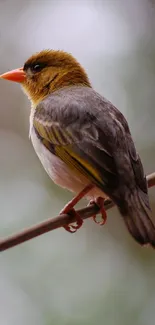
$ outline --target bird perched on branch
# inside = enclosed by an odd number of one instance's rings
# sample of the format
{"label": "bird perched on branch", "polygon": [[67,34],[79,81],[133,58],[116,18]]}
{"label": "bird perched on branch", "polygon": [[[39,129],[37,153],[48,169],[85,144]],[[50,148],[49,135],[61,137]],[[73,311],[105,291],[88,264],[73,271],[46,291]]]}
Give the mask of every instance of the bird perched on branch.
{"label": "bird perched on branch", "polygon": [[104,201],[105,197],[109,197],[117,206],[130,233],[136,241],[143,245],[149,244],[155,247],[155,227],[150,217],[151,213],[149,202],[147,184],[140,158],[135,148],[127,122],[122,113],[107,100],[99,94],[92,88],[86,72],[72,55],[62,51],[49,50],[45,50],[31,56],[26,62],[23,67],[6,73],[0,76],[1,78],[17,82],[21,84],[24,91],[28,96],[31,102],[30,127],[30,137],[35,150],[49,176],[55,183],[76,193],[75,198],[65,206],[61,213],[68,213],[76,215],[77,224],[71,228],[70,225],[64,228],[72,233],[81,227],[83,221],[74,209],[75,204],[84,196],[98,205],[100,209],[104,223],[106,219],[106,214],[104,208]]}

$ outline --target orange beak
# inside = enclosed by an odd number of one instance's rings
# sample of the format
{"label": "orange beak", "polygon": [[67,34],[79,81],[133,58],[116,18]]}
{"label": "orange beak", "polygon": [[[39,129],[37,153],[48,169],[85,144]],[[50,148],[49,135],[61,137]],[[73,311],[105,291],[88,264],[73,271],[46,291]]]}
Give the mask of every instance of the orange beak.
{"label": "orange beak", "polygon": [[16,82],[21,83],[26,79],[26,75],[23,69],[24,68],[20,68],[18,69],[14,69],[16,70],[9,71],[1,75],[0,74],[0,78]]}

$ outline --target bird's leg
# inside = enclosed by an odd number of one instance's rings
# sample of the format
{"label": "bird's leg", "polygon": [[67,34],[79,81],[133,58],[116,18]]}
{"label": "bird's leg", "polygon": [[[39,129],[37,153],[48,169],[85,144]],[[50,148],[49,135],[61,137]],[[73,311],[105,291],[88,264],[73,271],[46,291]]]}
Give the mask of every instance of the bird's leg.
{"label": "bird's leg", "polygon": [[89,203],[89,205],[96,204],[99,208],[100,209],[98,213],[101,213],[102,221],[99,221],[99,223],[96,219],[96,215],[93,216],[93,220],[96,221],[94,222],[100,225],[104,225],[105,224],[107,219],[107,215],[104,207],[104,203],[105,199],[101,197],[96,198],[95,200],[91,200]]}
{"label": "bird's leg", "polygon": [[71,233],[73,233],[77,231],[82,225],[83,224],[83,220],[77,212],[75,211],[74,207],[90,190],[95,186],[91,184],[89,184],[77,195],[70,201],[69,201],[61,211],[60,214],[68,214],[75,217],[76,219],[76,225],[71,225],[73,226],[68,225],[64,226],[65,230],[66,230]]}

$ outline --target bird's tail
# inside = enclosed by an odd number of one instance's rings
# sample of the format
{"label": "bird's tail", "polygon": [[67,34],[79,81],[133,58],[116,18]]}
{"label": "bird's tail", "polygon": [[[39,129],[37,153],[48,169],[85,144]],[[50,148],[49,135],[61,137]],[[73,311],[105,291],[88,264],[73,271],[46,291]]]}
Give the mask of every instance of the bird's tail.
{"label": "bird's tail", "polygon": [[128,193],[127,194],[125,198],[124,203],[119,205],[119,209],[122,215],[126,225],[130,233],[136,241],[142,245],[145,245],[150,244],[154,249],[155,247],[155,227],[151,219],[151,211],[149,203],[148,195],[137,188],[131,193],[132,192]]}

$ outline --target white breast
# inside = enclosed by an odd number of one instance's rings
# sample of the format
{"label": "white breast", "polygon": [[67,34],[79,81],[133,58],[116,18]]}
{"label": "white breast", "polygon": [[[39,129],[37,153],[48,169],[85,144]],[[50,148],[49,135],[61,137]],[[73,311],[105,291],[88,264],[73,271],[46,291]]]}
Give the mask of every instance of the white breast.
{"label": "white breast", "polygon": [[[47,149],[46,148],[38,138],[33,127],[33,125],[30,130],[30,137],[34,148],[44,168],[49,176],[54,182],[62,187],[67,189],[73,192],[78,193],[83,190],[84,187],[90,183],[89,179],[88,179],[82,175],[80,176],[73,173],[67,166],[63,161],[53,154]],[[88,200],[99,196],[106,197],[104,193],[100,190],[98,188],[94,188],[87,196]]]}
{"label": "white breast", "polygon": [[79,185],[80,187],[80,191],[83,186],[84,186],[83,181],[79,181],[79,177],[76,177],[63,161],[49,151],[41,142],[38,138],[33,127],[32,126],[30,133],[30,137],[34,148],[44,168],[49,176],[55,183],[72,191],[76,191],[79,190]]}

